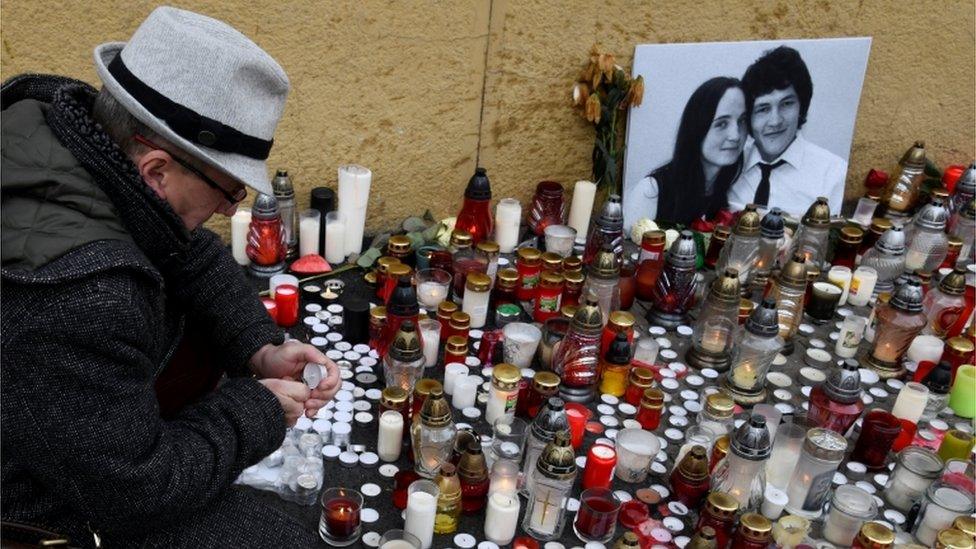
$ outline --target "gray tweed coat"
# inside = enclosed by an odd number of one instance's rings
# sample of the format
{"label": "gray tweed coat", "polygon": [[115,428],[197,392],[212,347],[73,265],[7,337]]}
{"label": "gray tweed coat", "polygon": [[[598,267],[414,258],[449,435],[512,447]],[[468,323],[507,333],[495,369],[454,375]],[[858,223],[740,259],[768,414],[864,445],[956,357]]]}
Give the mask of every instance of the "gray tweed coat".
{"label": "gray tweed coat", "polygon": [[[206,229],[187,232],[174,212],[143,183],[134,166],[89,116],[95,91],[83,83],[60,78],[27,75],[6,82],[2,90],[2,292],[0,296],[0,390],[2,514],[5,519],[38,524],[70,535],[73,543],[91,546],[95,530],[107,546],[210,547],[308,546],[315,544],[314,525],[299,524],[231,485],[241,471],[279,446],[285,429],[282,409],[273,394],[247,375],[247,359],[264,344],[281,342],[281,337],[217,236]],[[161,420],[153,384],[188,325],[201,326],[231,377],[205,400],[189,406],[174,421]]]}

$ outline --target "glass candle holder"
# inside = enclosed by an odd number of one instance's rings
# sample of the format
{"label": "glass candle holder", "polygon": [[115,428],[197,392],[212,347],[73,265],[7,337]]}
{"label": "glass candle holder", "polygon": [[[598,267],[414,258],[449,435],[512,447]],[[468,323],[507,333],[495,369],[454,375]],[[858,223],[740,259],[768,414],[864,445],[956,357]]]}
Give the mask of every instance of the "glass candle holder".
{"label": "glass candle holder", "polygon": [[487,465],[490,469],[496,460],[503,459],[519,463],[522,457],[528,432],[528,424],[523,420],[511,415],[504,415],[495,420],[492,426],[492,438],[490,446],[485,455]]}
{"label": "glass candle holder", "polygon": [[777,430],[769,460],[765,463],[767,484],[785,491],[799,457],[809,426],[803,418],[794,418],[793,420],[783,423]]}
{"label": "glass candle holder", "polygon": [[570,319],[561,317],[547,319],[542,328],[543,335],[537,350],[537,357],[541,369],[547,370],[551,369],[553,353],[557,343],[564,339],[569,329],[570,323]]}
{"label": "glass candle holder", "polygon": [[346,216],[337,211],[327,212],[325,219],[325,224],[326,228],[324,257],[330,264],[335,265],[342,263],[345,259],[346,255],[345,240],[347,220]]}
{"label": "glass candle holder", "polygon": [[880,470],[886,465],[888,453],[901,430],[901,422],[888,411],[880,409],[873,409],[867,413],[862,421],[860,434],[852,453],[851,460],[862,463],[870,470]]}
{"label": "glass candle holder", "polygon": [[563,223],[566,215],[567,206],[565,201],[563,188],[558,182],[550,181],[542,181],[537,185],[536,192],[530,207],[528,223],[533,232],[538,236],[543,236],[546,226]]}
{"label": "glass candle holder", "polygon": [[611,490],[606,488],[592,488],[584,490],[580,498],[580,507],[573,524],[574,532],[581,541],[605,543],[609,542],[613,537],[621,503]]}
{"label": "glass candle holder", "polygon": [[429,480],[417,480],[410,484],[407,490],[407,504],[405,516],[404,530],[419,539],[423,549],[431,549],[435,519],[437,512],[437,503],[440,491],[436,483]]}
{"label": "glass candle holder", "polygon": [[546,251],[555,253],[565,258],[572,254],[574,244],[576,239],[577,231],[571,227],[566,225],[549,225],[544,230]]}
{"label": "glass candle holder", "polygon": [[823,533],[825,540],[840,546],[847,546],[851,545],[864,522],[874,519],[877,514],[878,508],[873,496],[864,490],[853,485],[845,484],[835,489],[831,502],[829,512],[824,524]]}
{"label": "glass candle holder", "polygon": [[950,393],[949,406],[953,411],[957,415],[964,418],[971,418],[976,417],[976,366],[968,364],[959,367],[956,371],[956,375]]}
{"label": "glass candle holder", "polygon": [[378,549],[422,549],[422,543],[416,536],[402,529],[393,529],[384,533],[379,540]]}
{"label": "glass candle holder", "polygon": [[963,460],[968,458],[974,446],[974,438],[972,434],[959,430],[953,429],[946,432],[938,449],[938,454],[943,460],[947,462],[952,459]]}
{"label": "glass candle holder", "polygon": [[420,305],[426,309],[431,310],[436,310],[440,303],[444,301],[448,296],[451,285],[452,275],[443,269],[433,268],[416,271],[415,277],[417,288],[417,298]]}
{"label": "glass candle holder", "polygon": [[535,325],[521,322],[512,322],[503,328],[504,339],[503,348],[503,357],[505,362],[521,368],[530,367],[544,333]]}
{"label": "glass candle holder", "polygon": [[866,306],[872,295],[878,278],[878,274],[876,270],[869,266],[859,266],[853,273],[848,295],[848,304],[856,306]]}
{"label": "glass candle holder", "polygon": [[844,294],[844,289],[830,282],[814,282],[812,285],[812,293],[811,298],[806,308],[806,312],[816,324],[823,324],[831,320]]}
{"label": "glass candle holder", "polygon": [[322,540],[333,546],[344,547],[352,544],[359,540],[361,526],[360,511],[362,507],[363,497],[359,492],[346,488],[330,488],[323,491],[321,497],[322,513],[319,526],[319,534]]}
{"label": "glass candle holder", "polygon": [[791,514],[807,518],[815,518],[821,516],[823,503],[829,492],[833,476],[843,458],[847,448],[847,441],[840,435],[827,429],[815,428],[808,431],[800,456],[786,491],[789,497],[786,509]]}
{"label": "glass candle holder", "polygon": [[921,447],[912,446],[901,451],[896,458],[896,466],[890,475],[888,482],[884,489],[883,496],[888,506],[906,513],[927,489],[940,475],[944,467],[944,463],[935,452]]}
{"label": "glass candle holder", "polygon": [[651,461],[660,449],[660,442],[653,433],[640,429],[628,428],[619,431],[616,438],[616,447],[618,460],[615,472],[616,477],[622,481],[634,483],[643,482],[647,476]]}
{"label": "glass candle holder", "polygon": [[956,487],[944,484],[940,482],[936,482],[929,486],[925,493],[913,533],[918,540],[929,547],[934,546],[937,534],[940,530],[950,527],[956,518],[973,512],[974,507],[972,494],[964,492]]}
{"label": "glass candle holder", "polygon": [[437,363],[442,325],[438,320],[430,318],[425,318],[418,321],[418,327],[421,339],[423,343],[424,365],[426,367],[435,366]]}

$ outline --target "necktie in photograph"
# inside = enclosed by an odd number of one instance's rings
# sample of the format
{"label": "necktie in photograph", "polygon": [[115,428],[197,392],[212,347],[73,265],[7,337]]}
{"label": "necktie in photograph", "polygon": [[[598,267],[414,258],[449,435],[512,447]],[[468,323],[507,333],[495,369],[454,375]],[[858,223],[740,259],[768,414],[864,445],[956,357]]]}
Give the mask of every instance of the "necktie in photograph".
{"label": "necktie in photograph", "polygon": [[753,203],[759,206],[767,206],[769,201],[770,185],[770,175],[773,170],[785,164],[785,160],[780,160],[775,163],[759,163],[758,165],[761,171],[761,179],[754,197]]}

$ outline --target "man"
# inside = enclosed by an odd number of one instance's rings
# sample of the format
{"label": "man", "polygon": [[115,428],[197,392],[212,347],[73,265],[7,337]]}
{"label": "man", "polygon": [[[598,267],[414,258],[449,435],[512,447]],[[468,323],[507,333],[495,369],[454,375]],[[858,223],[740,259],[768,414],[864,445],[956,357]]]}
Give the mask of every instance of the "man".
{"label": "man", "polygon": [[[230,216],[250,189],[271,193],[265,163],[290,85],[281,67],[254,43],[224,23],[186,11],[165,7],[155,9],[127,43],[108,43],[95,48],[96,71],[105,86],[98,92],[80,81],[28,74],[5,83],[2,90],[2,363],[1,374],[3,520],[40,526],[55,534],[3,531],[33,544],[56,534],[79,546],[200,547],[308,546],[316,543],[313,525],[298,523],[231,485],[240,472],[280,446],[287,425],[304,413],[311,416],[331,398],[340,386],[337,367],[312,346],[284,341],[218,237],[200,226],[215,213]],[[153,384],[183,339],[191,334],[203,339],[229,377],[207,397],[186,406],[171,420],[162,419]],[[327,364],[328,377],[312,391],[296,379],[307,360]]]}
{"label": "man", "polygon": [[839,214],[843,202],[847,162],[836,155],[806,140],[800,130],[806,121],[813,91],[813,84],[805,63],[795,49],[781,46],[764,54],[747,69],[742,79],[746,100],[747,114],[753,143],[745,148],[743,172],[727,194],[732,210],[742,210],[746,204],[753,203],[765,208],[777,207],[796,216],[800,217],[819,196],[827,197],[833,214]]}

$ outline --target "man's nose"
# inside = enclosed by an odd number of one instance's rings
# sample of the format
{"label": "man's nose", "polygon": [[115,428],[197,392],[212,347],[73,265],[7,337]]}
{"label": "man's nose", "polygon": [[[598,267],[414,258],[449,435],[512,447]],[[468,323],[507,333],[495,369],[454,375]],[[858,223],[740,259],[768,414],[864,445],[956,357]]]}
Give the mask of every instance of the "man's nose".
{"label": "man's nose", "polygon": [[781,112],[779,108],[772,108],[769,120],[771,125],[778,126],[782,124],[784,119]]}

